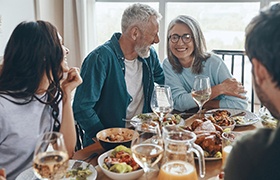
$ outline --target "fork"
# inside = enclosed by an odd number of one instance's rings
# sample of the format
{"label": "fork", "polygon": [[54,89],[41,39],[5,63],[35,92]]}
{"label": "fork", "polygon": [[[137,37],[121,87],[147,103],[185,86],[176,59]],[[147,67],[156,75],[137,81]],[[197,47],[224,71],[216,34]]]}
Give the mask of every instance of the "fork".
{"label": "fork", "polygon": [[99,155],[99,154],[95,152],[93,153],[89,156],[81,160],[84,161],[89,161],[93,159],[94,158]]}
{"label": "fork", "polygon": [[71,170],[74,169],[76,169],[81,166],[83,162],[81,161],[75,161],[75,162],[71,168]]}

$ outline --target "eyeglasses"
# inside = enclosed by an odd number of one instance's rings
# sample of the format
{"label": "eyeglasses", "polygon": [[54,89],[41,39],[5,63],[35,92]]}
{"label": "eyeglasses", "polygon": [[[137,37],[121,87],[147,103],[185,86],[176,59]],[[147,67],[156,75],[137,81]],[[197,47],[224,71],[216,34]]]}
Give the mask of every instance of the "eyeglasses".
{"label": "eyeglasses", "polygon": [[173,43],[177,43],[179,41],[180,37],[184,43],[188,43],[191,42],[192,38],[193,37],[189,34],[184,34],[181,36],[177,34],[172,34],[174,35],[170,35],[168,39]]}

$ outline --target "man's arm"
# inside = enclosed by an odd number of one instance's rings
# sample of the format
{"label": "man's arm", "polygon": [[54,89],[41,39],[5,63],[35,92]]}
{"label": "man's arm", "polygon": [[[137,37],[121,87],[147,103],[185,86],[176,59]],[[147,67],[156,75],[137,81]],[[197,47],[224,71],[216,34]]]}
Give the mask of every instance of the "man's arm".
{"label": "man's arm", "polygon": [[100,97],[102,88],[103,86],[106,75],[105,68],[101,61],[97,59],[101,57],[96,53],[91,53],[84,61],[81,70],[81,77],[83,78],[83,82],[77,89],[75,95],[73,104],[74,114],[75,119],[80,125],[85,132],[85,133],[89,138],[93,138],[99,130],[103,129],[104,127],[94,109],[94,108]]}

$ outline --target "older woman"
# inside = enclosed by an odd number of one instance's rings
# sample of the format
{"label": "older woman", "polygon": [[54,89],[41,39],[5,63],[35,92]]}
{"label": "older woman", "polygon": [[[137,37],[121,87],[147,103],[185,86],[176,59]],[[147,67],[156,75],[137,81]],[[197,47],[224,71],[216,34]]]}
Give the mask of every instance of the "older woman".
{"label": "older woman", "polygon": [[[19,173],[32,166],[33,153],[38,136],[49,131],[58,131],[63,134],[67,150],[70,158],[73,154],[76,142],[76,138],[73,114],[71,104],[71,93],[82,81],[77,68],[68,68],[66,57],[69,51],[62,43],[62,39],[57,30],[52,24],[44,21],[37,21],[35,22],[22,22],[15,28],[5,48],[3,66],[0,75],[0,167],[6,169],[8,180],[14,180]],[[64,73],[66,78],[62,80]]]}
{"label": "older woman", "polygon": [[200,74],[210,77],[210,81],[212,88],[212,93],[209,101],[203,107],[208,109],[215,108],[232,108],[247,109],[248,104],[244,95],[245,91],[243,86],[233,78],[222,59],[215,55],[206,52],[206,45],[204,37],[198,22],[190,16],[180,15],[171,21],[168,28],[167,37],[167,48],[168,58],[164,60],[163,65],[165,76],[165,84],[171,86],[172,94],[174,101],[174,106],[175,110],[184,111],[198,106],[192,98],[191,91],[195,76]]}

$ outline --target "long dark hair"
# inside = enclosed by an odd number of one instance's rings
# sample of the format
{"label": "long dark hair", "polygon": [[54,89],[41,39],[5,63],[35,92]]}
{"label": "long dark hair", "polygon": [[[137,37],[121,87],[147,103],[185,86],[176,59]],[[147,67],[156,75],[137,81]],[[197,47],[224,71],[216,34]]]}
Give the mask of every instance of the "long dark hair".
{"label": "long dark hair", "polygon": [[[52,109],[52,115],[55,120],[56,124],[60,122],[58,120],[59,110],[58,105],[62,98],[63,94],[60,88],[60,81],[63,77],[63,73],[61,65],[63,58],[63,50],[59,39],[57,30],[51,23],[43,21],[29,22],[24,21],[15,28],[6,46],[3,61],[3,66],[0,75],[0,95],[16,104],[23,105],[28,103],[35,99],[39,100],[42,104],[50,105]],[[36,92],[38,89],[45,73],[50,84],[47,91],[46,90],[47,101],[43,101],[36,96]],[[16,102],[2,95],[8,95],[14,98],[22,100],[20,102]]]}

